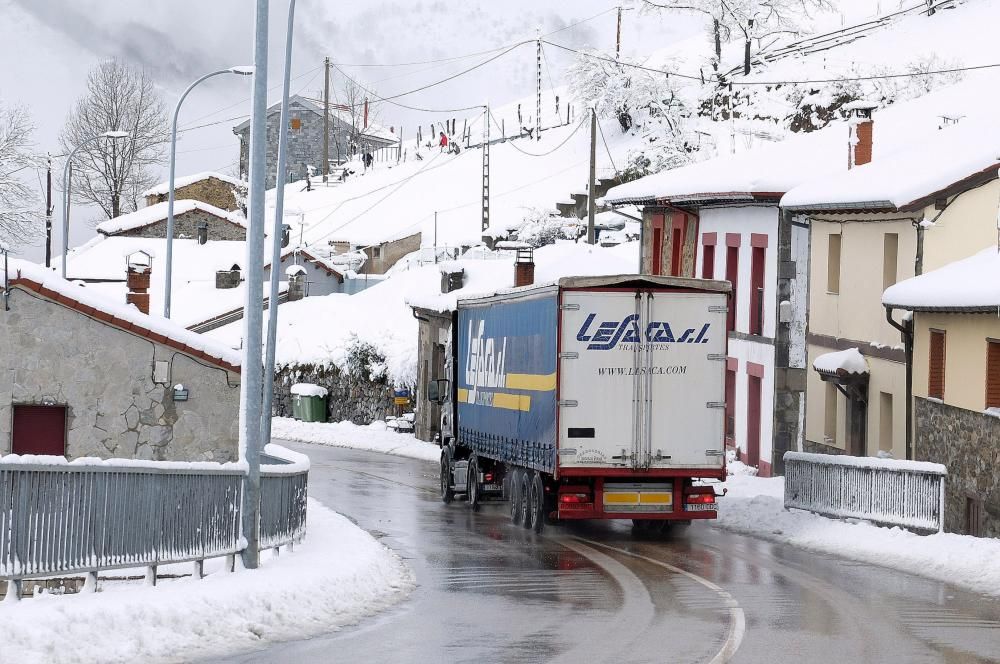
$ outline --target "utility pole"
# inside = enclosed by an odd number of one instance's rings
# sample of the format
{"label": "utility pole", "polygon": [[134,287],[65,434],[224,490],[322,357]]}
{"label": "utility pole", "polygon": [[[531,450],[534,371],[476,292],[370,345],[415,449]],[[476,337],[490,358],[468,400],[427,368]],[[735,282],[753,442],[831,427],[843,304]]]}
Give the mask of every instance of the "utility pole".
{"label": "utility pole", "polygon": [[616,42],[616,60],[620,58],[621,35],[622,6],[618,6],[617,11],[617,19]]}
{"label": "utility pole", "polygon": [[438,264],[438,251],[437,247],[438,229],[438,214],[436,210],[434,213],[434,264]]}
{"label": "utility pole", "polygon": [[52,218],[53,209],[52,202],[52,164],[51,155],[47,154],[47,161],[46,192],[46,218],[45,227],[46,233],[45,256],[45,264],[46,268],[51,267]]}
{"label": "utility pole", "polygon": [[537,29],[538,35],[536,42],[536,109],[535,136],[536,140],[540,140],[541,134],[541,112],[542,104],[541,100],[542,78],[542,44],[540,34],[540,29]]}
{"label": "utility pole", "polygon": [[485,233],[490,226],[490,194],[489,190],[490,180],[490,175],[489,171],[490,163],[490,115],[489,106],[487,105],[485,111],[484,137],[483,144],[483,164],[482,197],[482,232]]}
{"label": "utility pole", "polygon": [[327,183],[329,171],[329,117],[330,113],[329,94],[329,87],[330,79],[329,75],[330,69],[330,57],[324,58],[324,116],[323,127],[324,131],[323,142],[323,152],[322,181]]}
{"label": "utility pole", "polygon": [[589,185],[588,194],[588,213],[587,242],[592,245],[596,243],[595,230],[595,217],[596,205],[595,201],[596,177],[596,134],[597,130],[596,109],[592,107],[591,112],[591,130],[590,153]]}

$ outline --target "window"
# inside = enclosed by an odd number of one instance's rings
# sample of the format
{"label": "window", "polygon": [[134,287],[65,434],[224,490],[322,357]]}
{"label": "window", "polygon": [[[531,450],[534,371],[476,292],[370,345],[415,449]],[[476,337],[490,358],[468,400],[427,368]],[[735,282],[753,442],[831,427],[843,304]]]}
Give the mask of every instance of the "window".
{"label": "window", "polygon": [[675,224],[672,231],[671,264],[671,276],[681,276],[682,252],[683,248],[682,229]]}
{"label": "window", "polygon": [[290,127],[292,131],[299,131],[302,126],[302,122],[300,118],[292,118],[290,122]]}
{"label": "window", "polygon": [[1000,341],[994,340],[988,340],[987,345],[986,408],[1000,408]]}
{"label": "window", "polygon": [[650,273],[653,275],[662,275],[663,228],[664,220],[664,215],[651,215],[652,229],[651,266]]}
{"label": "window", "polygon": [[894,233],[885,233],[883,240],[883,290],[888,288],[896,283],[897,279],[898,247],[898,234]]}
{"label": "window", "polygon": [[879,450],[888,452],[892,452],[893,442],[893,394],[885,392],[880,392],[879,401]]}
{"label": "window", "polygon": [[752,249],[751,264],[750,305],[750,334],[763,335],[764,301],[764,291],[765,247],[754,246]]}
{"label": "window", "polygon": [[727,246],[726,278],[732,285],[732,290],[727,317],[727,331],[735,331],[736,314],[738,298],[738,270],[739,246]]}
{"label": "window", "polygon": [[66,406],[23,405],[15,404],[13,410],[12,454],[52,455],[64,457],[66,445]]}
{"label": "window", "polygon": [[982,520],[982,500],[973,496],[966,496],[964,534],[978,537],[982,536]]}
{"label": "window", "polygon": [[727,366],[725,390],[725,436],[726,442],[730,445],[735,445],[735,420],[736,360],[730,359]]}
{"label": "window", "polygon": [[381,247],[379,246],[375,246],[377,247],[372,247],[372,259],[376,259],[381,257]]}
{"label": "window", "polygon": [[825,442],[829,445],[835,445],[837,438],[837,398],[838,394],[836,386],[830,382],[826,382],[825,404],[824,433]]}
{"label": "window", "polygon": [[833,294],[838,294],[840,289],[841,255],[841,235],[837,234],[828,236],[828,257],[827,292]]}
{"label": "window", "polygon": [[715,248],[715,244],[703,245],[702,278],[707,279],[714,279]]}
{"label": "window", "polygon": [[944,399],[945,381],[946,347],[946,332],[938,330],[930,330],[930,337],[928,387],[928,397]]}

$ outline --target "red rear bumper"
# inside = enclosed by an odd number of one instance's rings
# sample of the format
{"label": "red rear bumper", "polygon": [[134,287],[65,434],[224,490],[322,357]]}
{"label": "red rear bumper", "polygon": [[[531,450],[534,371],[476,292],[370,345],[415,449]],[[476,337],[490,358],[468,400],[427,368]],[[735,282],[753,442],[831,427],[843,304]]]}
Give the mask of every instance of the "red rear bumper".
{"label": "red rear bumper", "polygon": [[[601,477],[594,478],[592,491],[589,484],[568,484],[559,486],[556,515],[558,519],[639,519],[662,520],[684,520],[715,519],[719,515],[714,502],[694,505],[688,505],[685,497],[693,492],[703,494],[715,491],[710,487],[688,487],[687,480],[694,479],[688,474],[684,476],[673,476],[669,478],[644,476],[639,478],[616,475],[609,478]],[[672,504],[668,510],[656,511],[620,511],[604,503],[604,487],[606,479],[618,482],[628,478],[638,482],[657,481],[661,483],[669,482],[672,486]],[[698,479],[705,477],[699,474]]]}

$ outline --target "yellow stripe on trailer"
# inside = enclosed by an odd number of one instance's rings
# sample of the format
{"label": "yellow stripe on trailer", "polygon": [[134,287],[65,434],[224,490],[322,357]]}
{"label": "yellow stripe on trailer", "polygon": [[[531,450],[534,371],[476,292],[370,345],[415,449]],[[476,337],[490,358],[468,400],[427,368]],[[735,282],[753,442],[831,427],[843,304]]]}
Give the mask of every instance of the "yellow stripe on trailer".
{"label": "yellow stripe on trailer", "polygon": [[672,505],[672,493],[668,492],[641,492],[639,495],[639,500],[640,504],[649,505]]}
{"label": "yellow stripe on trailer", "polygon": [[639,504],[640,498],[640,494],[636,492],[605,492],[603,495],[605,504],[623,505],[635,505]]}
{"label": "yellow stripe on trailer", "polygon": [[530,391],[554,391],[556,388],[556,375],[554,372],[550,374],[520,374],[512,373],[506,375],[505,384],[506,388]]}

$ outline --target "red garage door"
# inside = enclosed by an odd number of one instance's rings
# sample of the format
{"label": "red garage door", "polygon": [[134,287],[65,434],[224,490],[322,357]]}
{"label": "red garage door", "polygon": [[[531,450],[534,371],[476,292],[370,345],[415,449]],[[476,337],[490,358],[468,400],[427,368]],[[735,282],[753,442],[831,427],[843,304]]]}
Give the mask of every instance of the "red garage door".
{"label": "red garage door", "polygon": [[12,454],[52,455],[65,456],[66,424],[66,407],[60,406],[14,405],[13,412]]}

